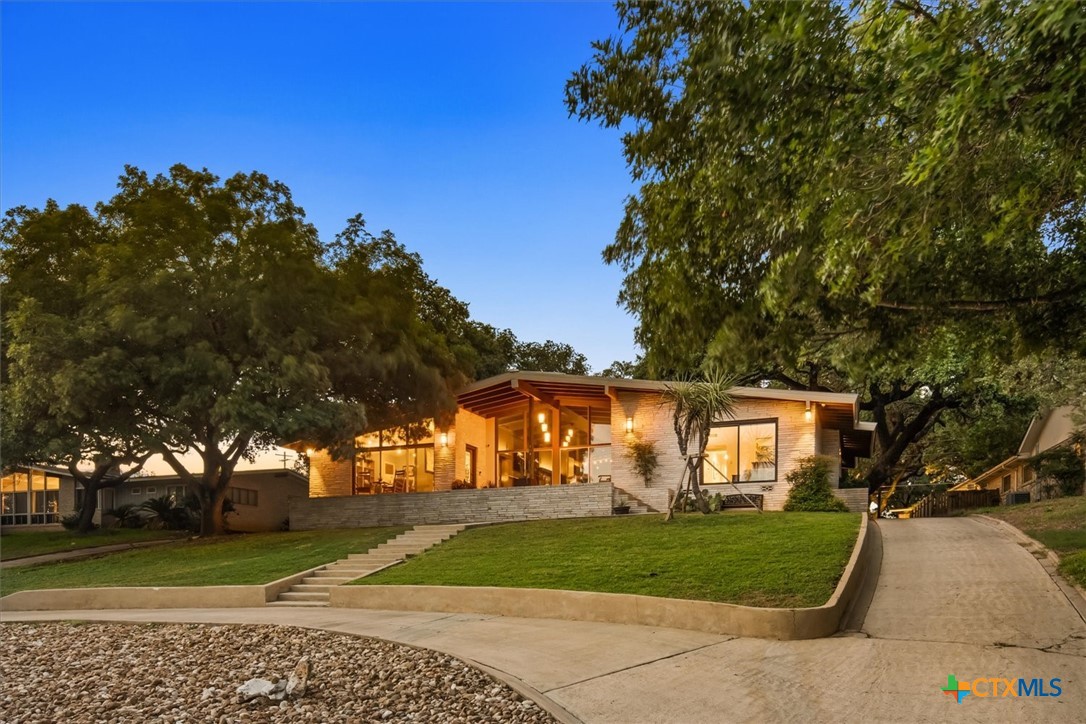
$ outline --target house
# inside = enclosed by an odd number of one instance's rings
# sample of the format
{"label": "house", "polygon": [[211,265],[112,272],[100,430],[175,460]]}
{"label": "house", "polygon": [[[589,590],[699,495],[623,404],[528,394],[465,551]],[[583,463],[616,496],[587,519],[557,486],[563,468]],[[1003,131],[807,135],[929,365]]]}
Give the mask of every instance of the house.
{"label": "house", "polygon": [[[322,450],[310,450],[310,502],[296,507],[306,527],[316,525],[316,509],[333,516],[337,524],[397,522],[392,503],[345,503],[349,499],[411,498],[385,494],[549,489],[555,492],[541,508],[571,515],[586,512],[582,504],[556,502],[563,494],[572,502],[579,486],[604,485],[660,511],[666,508],[668,489],[677,487],[684,468],[672,425],[672,412],[663,395],[668,383],[536,372],[511,372],[475,382],[457,393],[458,409],[450,425],[426,425],[421,433],[407,440],[400,430],[371,431],[357,438],[354,458],[338,461]],[[807,456],[824,455],[834,461],[832,474],[835,487],[843,469],[870,455],[875,424],[859,421],[857,395],[742,387],[731,390],[736,402],[735,417],[714,422],[703,466],[709,493],[761,495],[765,510],[781,510],[788,495],[787,475]],[[438,507],[419,495],[416,503],[396,502],[395,508],[409,517],[398,522],[437,521],[440,516],[490,520],[501,505],[483,498],[454,514],[447,508],[470,498],[451,497],[441,502],[442,511],[411,519],[409,507]],[[635,439],[654,444],[660,464],[650,484],[638,478],[628,448]],[[866,491],[849,489],[838,492],[857,512],[866,508]],[[312,500],[334,498],[338,503],[313,506]],[[385,511],[376,518],[365,511],[379,506]],[[544,495],[539,492],[530,501],[534,506]]]}
{"label": "house", "polygon": [[[235,470],[226,495],[233,502],[234,512],[227,517],[227,526],[231,531],[248,532],[283,530],[287,521],[290,499],[294,497],[305,498],[308,494],[309,486],[306,477],[293,470],[283,469]],[[177,475],[147,475],[131,478],[115,490],[116,505],[140,505],[150,499],[168,495],[177,502],[182,501],[188,492]]]}
{"label": "house", "polygon": [[69,471],[51,466],[26,466],[13,468],[0,477],[0,526],[6,529],[25,526],[58,526],[62,517],[76,511],[77,494],[83,492]]}
{"label": "house", "polygon": [[1021,503],[1027,494],[1030,501],[1040,500],[1046,494],[1038,480],[1033,461],[1040,454],[1060,447],[1070,445],[1075,428],[1072,418],[1073,406],[1061,406],[1047,411],[1035,417],[1031,422],[1016,453],[975,477],[955,486],[950,490],[999,490],[1004,503],[1013,500]]}

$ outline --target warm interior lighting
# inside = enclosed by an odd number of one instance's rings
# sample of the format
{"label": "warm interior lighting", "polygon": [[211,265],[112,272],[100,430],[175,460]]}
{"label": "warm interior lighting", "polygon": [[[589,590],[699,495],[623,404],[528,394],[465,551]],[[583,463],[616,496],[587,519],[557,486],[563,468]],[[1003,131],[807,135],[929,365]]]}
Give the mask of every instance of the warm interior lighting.
{"label": "warm interior lighting", "polygon": [[569,446],[569,442],[568,440],[564,440],[562,444],[563,447],[567,447]]}
{"label": "warm interior lighting", "polygon": [[572,437],[574,433],[574,429],[571,427],[567,429],[567,437]]}
{"label": "warm interior lighting", "polygon": [[625,427],[627,433],[631,433],[634,427],[633,418],[628,416],[626,419],[626,423]]}
{"label": "warm interior lighting", "polygon": [[310,447],[305,450],[305,453],[307,457],[311,457],[315,454],[316,450],[314,448]]}
{"label": "warm interior lighting", "polygon": [[548,425],[545,423],[541,423],[541,431],[545,433],[548,433]]}
{"label": "warm interior lighting", "polygon": [[545,422],[546,416],[544,412],[539,412],[537,418],[539,423],[541,423],[541,424]]}
{"label": "warm interior lighting", "polygon": [[806,422],[811,422],[813,418],[813,414],[810,401],[806,402],[806,407],[804,415]]}
{"label": "warm interior lighting", "polygon": [[544,432],[544,443],[549,444],[551,441],[551,433],[549,432]]}
{"label": "warm interior lighting", "polygon": [[440,442],[442,447],[448,447],[448,433],[443,431],[440,435]]}

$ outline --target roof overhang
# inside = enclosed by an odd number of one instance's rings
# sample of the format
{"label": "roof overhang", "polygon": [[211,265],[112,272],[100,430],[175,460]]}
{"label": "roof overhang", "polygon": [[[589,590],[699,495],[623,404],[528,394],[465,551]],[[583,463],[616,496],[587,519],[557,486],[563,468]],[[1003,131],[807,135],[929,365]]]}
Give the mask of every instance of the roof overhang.
{"label": "roof overhang", "polygon": [[[492,417],[514,412],[530,400],[553,406],[607,406],[620,392],[634,392],[662,394],[670,383],[662,381],[623,379],[571,375],[547,372],[510,372],[475,382],[462,389],[457,396],[459,407],[484,417]],[[822,428],[838,430],[841,434],[842,462],[847,467],[853,467],[858,457],[871,457],[876,423],[859,421],[859,398],[855,394],[751,387],[733,387],[730,392],[736,398],[803,402],[816,409]]]}

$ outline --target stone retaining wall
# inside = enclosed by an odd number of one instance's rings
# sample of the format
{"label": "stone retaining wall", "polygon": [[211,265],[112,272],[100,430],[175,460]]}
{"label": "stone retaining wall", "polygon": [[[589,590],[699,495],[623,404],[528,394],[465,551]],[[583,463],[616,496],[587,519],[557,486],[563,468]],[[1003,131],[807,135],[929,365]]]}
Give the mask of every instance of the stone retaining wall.
{"label": "stone retaining wall", "polygon": [[304,530],[405,525],[520,521],[527,520],[610,516],[612,512],[612,485],[607,483],[577,485],[442,491],[427,493],[390,494],[293,499],[290,506],[290,530]]}
{"label": "stone retaining wall", "polygon": [[869,495],[866,488],[840,488],[832,490],[835,496],[845,502],[850,512],[858,512],[865,513],[868,511],[869,499]]}

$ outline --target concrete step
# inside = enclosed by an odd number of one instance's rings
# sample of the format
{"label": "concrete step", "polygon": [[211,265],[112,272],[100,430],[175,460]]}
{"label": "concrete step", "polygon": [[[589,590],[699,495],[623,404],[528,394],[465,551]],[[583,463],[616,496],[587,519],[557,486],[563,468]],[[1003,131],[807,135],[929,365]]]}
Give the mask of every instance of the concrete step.
{"label": "concrete step", "polygon": [[295,584],[288,593],[311,593],[327,595],[330,588],[340,584],[306,584]]}
{"label": "concrete step", "polygon": [[279,595],[278,600],[283,601],[322,601],[327,602],[329,598],[328,592],[301,592],[293,591],[284,592]]}
{"label": "concrete step", "polygon": [[388,552],[390,553],[370,554],[349,554],[345,560],[353,564],[362,563],[366,564],[370,563],[379,564],[383,562],[389,562],[402,559],[406,553],[398,552]]}
{"label": "concrete step", "polygon": [[331,604],[327,601],[289,600],[278,600],[266,603],[267,606],[290,607],[327,607]]}
{"label": "concrete step", "polygon": [[304,578],[299,585],[309,585],[334,586],[351,581],[351,577],[344,576],[332,577],[328,576],[322,577],[313,576]]}

